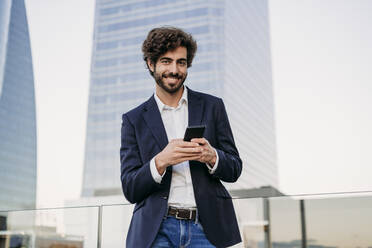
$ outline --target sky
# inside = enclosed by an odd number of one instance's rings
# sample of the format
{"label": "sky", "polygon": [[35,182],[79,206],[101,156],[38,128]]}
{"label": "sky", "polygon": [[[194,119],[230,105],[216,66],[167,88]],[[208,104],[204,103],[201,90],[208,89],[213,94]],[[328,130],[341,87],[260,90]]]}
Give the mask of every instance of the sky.
{"label": "sky", "polygon": [[94,12],[94,0],[81,0],[77,1],[71,0],[25,0],[28,17],[34,69],[37,114],[38,158],[37,207],[50,207],[63,206],[64,200],[78,198],[81,190],[87,113],[90,63],[93,34]]}
{"label": "sky", "polygon": [[338,1],[326,0],[285,0],[277,1],[271,0],[270,7],[271,38],[277,136],[278,141],[279,177],[281,189],[290,194],[302,194],[328,192],[342,192],[371,190],[372,158],[370,151],[372,144],[372,92],[372,73],[370,68],[372,64],[372,31],[370,27],[372,20],[372,1],[364,0],[351,1],[345,0]]}
{"label": "sky", "polygon": [[[370,69],[372,62],[372,31],[370,27],[372,20],[372,1],[364,0],[329,0],[270,0],[269,7],[271,46],[279,176],[279,189],[288,194],[302,194],[372,190],[370,176],[372,172],[372,156],[369,152],[372,142],[372,110],[372,73]],[[25,0],[29,22],[35,79],[38,135],[38,180],[37,201],[38,207],[51,207],[62,206],[65,200],[78,198],[81,192],[88,99],[90,64],[93,34],[94,14],[94,1],[90,0],[47,0]]]}

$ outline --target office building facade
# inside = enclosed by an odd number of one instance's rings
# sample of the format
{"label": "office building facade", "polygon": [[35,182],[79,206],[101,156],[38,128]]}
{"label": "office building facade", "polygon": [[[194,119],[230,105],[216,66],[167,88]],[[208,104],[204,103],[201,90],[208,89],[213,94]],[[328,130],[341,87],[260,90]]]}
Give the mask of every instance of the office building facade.
{"label": "office building facade", "polygon": [[0,209],[9,209],[34,208],[36,203],[37,154],[35,99],[33,69],[28,26],[24,0],[2,0],[0,3],[0,172]]}
{"label": "office building facade", "polygon": [[270,50],[267,1],[257,0],[252,1],[156,0],[141,1],[127,0],[96,0],[93,48],[90,85],[82,196],[99,196],[121,194],[119,153],[120,139],[121,115],[149,98],[154,93],[154,80],[150,75],[142,58],[141,45],[147,34],[152,28],[167,25],[179,27],[192,34],[198,43],[198,50],[185,82],[189,88],[218,96],[224,99],[238,147],[244,162],[243,174],[236,184],[226,185],[230,189],[241,189],[268,185],[277,186],[277,175],[271,73]]}

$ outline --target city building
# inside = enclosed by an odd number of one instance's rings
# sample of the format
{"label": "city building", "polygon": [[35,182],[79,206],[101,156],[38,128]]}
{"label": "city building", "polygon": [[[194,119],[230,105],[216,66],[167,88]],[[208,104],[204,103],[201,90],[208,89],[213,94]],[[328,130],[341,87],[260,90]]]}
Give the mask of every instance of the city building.
{"label": "city building", "polygon": [[215,95],[224,99],[238,148],[244,164],[243,174],[236,184],[226,184],[229,190],[238,190],[269,185],[277,188],[278,182],[275,141],[274,115],[268,11],[268,2],[261,0],[212,1],[198,0],[191,1],[169,0],[147,0],[143,1],[125,0],[96,0],[94,38],[93,44],[86,141],[82,196],[86,197],[112,195],[121,195],[119,150],[120,142],[121,115],[149,98],[153,93],[155,88],[153,79],[150,75],[142,58],[141,45],[147,34],[152,28],[167,25],[179,27],[192,34],[198,43],[198,50],[185,84],[192,89]]}
{"label": "city building", "polygon": [[31,231],[0,231],[0,247],[9,248],[17,247],[40,248],[48,247],[49,248],[82,248],[88,246],[84,246],[84,241],[83,237],[79,236],[67,235],[60,235],[56,232],[56,228],[50,227],[38,227]]}
{"label": "city building", "polygon": [[36,196],[37,160],[36,123],[34,82],[33,69],[28,26],[24,0],[1,0],[0,3],[0,172],[0,209],[12,209],[35,208]]}

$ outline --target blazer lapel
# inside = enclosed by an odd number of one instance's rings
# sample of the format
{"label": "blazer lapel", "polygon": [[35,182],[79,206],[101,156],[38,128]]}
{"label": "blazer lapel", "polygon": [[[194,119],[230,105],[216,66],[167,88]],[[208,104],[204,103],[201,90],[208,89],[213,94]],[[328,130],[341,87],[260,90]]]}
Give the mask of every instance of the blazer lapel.
{"label": "blazer lapel", "polygon": [[188,125],[191,126],[200,125],[202,120],[204,109],[204,102],[202,98],[193,91],[188,88],[188,117],[189,117],[188,121]]}
{"label": "blazer lapel", "polygon": [[160,148],[160,150],[163,150],[166,145],[168,144],[168,140],[164,126],[157,104],[153,95],[147,102],[145,106],[143,115],[144,119],[145,120],[147,125],[151,131]]}

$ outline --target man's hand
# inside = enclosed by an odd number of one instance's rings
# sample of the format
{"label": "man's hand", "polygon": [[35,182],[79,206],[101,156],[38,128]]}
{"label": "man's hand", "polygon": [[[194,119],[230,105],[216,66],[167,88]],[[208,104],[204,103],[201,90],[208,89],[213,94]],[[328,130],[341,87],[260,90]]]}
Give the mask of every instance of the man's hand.
{"label": "man's hand", "polygon": [[216,162],[217,156],[215,150],[209,143],[205,138],[195,138],[190,141],[193,142],[197,143],[201,146],[202,150],[201,154],[199,159],[196,159],[197,161],[208,164],[213,168]]}
{"label": "man's hand", "polygon": [[158,171],[161,176],[168,166],[172,166],[185,161],[194,160],[200,160],[202,153],[202,146],[195,142],[187,142],[180,139],[175,139],[170,141],[166,147],[158,154],[155,157],[155,164]]}

